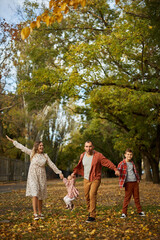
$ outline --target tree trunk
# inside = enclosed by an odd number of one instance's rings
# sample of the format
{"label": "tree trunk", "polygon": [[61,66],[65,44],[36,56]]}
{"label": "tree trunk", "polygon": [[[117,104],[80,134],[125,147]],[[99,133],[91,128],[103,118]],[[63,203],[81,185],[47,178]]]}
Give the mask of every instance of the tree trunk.
{"label": "tree trunk", "polygon": [[155,152],[154,157],[155,155],[154,159],[153,156],[152,158],[153,154],[152,155],[150,159],[151,161],[150,163],[152,168],[153,174],[153,183],[158,183],[160,182],[159,169],[160,152],[160,124],[158,124],[157,127],[156,145]]}
{"label": "tree trunk", "polygon": [[158,161],[153,161],[152,164],[153,178],[153,183],[159,183],[159,163],[156,162]]}
{"label": "tree trunk", "polygon": [[153,180],[152,177],[150,164],[148,158],[145,156],[143,156],[144,171],[144,180],[148,181],[152,181]]}
{"label": "tree trunk", "polygon": [[[0,141],[2,141],[3,135],[3,127],[1,119],[0,119]],[[4,153],[3,144],[0,145],[0,151],[2,155]],[[1,114],[0,113],[0,118],[1,118]]]}
{"label": "tree trunk", "polygon": [[152,169],[153,183],[159,183],[159,164],[156,160],[154,157],[153,159],[153,157],[149,152],[145,152],[144,154],[148,159],[149,162]]}
{"label": "tree trunk", "polygon": [[142,171],[142,163],[140,155],[137,159],[136,163],[137,169],[140,177],[141,179]]}
{"label": "tree trunk", "polygon": [[[154,172],[155,173],[153,178],[153,182],[155,183],[159,183],[160,181],[159,169],[160,153],[160,124],[158,124],[157,127],[157,131],[156,144],[156,148],[155,161],[153,165],[153,169],[152,169]],[[160,115],[160,110],[159,113]]]}
{"label": "tree trunk", "polygon": [[[28,124],[28,119],[27,121],[28,114],[27,105],[25,101],[25,97],[23,95],[23,103],[25,115],[25,128],[26,132],[25,136],[26,142],[26,148],[27,146],[28,141],[29,137],[28,130],[29,129]],[[27,178],[28,172],[28,164],[30,160],[29,156],[27,156],[29,155],[25,153],[25,166],[24,173],[24,177]]]}

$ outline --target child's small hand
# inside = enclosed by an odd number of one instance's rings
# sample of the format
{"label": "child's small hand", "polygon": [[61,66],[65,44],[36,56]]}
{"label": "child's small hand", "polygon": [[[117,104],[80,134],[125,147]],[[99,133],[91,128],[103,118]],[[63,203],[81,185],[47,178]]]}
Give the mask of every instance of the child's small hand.
{"label": "child's small hand", "polygon": [[72,172],[71,177],[75,177],[75,174],[73,173]]}
{"label": "child's small hand", "polygon": [[73,179],[72,178],[72,176],[70,175],[66,178],[69,180]]}

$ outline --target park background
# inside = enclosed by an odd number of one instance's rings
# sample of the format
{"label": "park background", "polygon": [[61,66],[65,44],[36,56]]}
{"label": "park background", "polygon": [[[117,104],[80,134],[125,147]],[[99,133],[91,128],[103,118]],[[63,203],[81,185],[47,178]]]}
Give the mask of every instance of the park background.
{"label": "park background", "polygon": [[[0,23],[1,32],[0,39],[0,53],[1,57],[0,72],[0,178],[2,182],[17,180],[26,181],[29,164],[29,158],[14,147],[6,138],[6,134],[29,148],[33,146],[35,140],[42,140],[45,146],[45,150],[56,165],[67,175],[78,162],[80,153],[83,152],[85,140],[92,140],[96,150],[101,152],[116,165],[123,159],[126,148],[131,147],[134,153],[134,161],[144,182],[142,186],[150,186],[150,190],[159,188],[160,129],[160,31],[159,27],[160,17],[160,4],[158,0],[134,0],[108,1],[104,0],[72,1],[52,1],[43,4],[39,1],[25,1],[16,7],[16,17],[11,21],[1,18]],[[153,201],[155,197],[149,201],[155,206],[149,218],[158,212],[159,207],[158,203]],[[103,177],[113,177],[113,172],[103,168]],[[57,177],[47,168],[48,180]],[[155,239],[151,232],[149,239]],[[15,239],[21,236],[15,234]]]}

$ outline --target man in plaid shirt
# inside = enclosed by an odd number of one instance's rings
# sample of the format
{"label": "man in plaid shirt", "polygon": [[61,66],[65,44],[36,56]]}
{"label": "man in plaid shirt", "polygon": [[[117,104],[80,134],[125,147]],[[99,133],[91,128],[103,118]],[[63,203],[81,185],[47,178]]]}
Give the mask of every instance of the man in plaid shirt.
{"label": "man in plaid shirt", "polygon": [[134,199],[137,210],[140,216],[145,216],[144,212],[142,212],[142,209],[140,204],[139,193],[139,185],[140,179],[138,174],[136,168],[135,164],[131,160],[133,156],[133,153],[131,149],[127,149],[125,153],[125,159],[119,163],[118,168],[117,168],[119,171],[120,172],[119,183],[120,188],[125,187],[125,196],[123,204],[122,214],[121,218],[125,218],[127,215],[127,211],[128,205],[133,194]]}

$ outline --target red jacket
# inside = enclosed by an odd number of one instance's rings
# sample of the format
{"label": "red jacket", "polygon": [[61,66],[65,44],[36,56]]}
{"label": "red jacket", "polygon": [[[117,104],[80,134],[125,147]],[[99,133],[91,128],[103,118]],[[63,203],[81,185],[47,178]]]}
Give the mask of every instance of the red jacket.
{"label": "red jacket", "polygon": [[[100,153],[96,151],[94,151],[93,156],[91,167],[89,178],[89,181],[98,180],[96,179],[101,179],[101,172],[102,166],[108,167],[109,168],[115,171],[117,170],[116,166],[109,160]],[[78,174],[84,176],[84,167],[82,161],[85,154],[85,152],[81,154],[80,159],[77,166],[74,168],[73,172],[74,174]]]}
{"label": "red jacket", "polygon": [[[119,172],[120,170],[119,184],[120,188],[124,187],[125,182],[127,175],[127,164],[125,159],[119,163],[117,169],[118,167]],[[133,161],[130,162],[133,164],[133,168],[137,181],[141,180],[140,179],[134,163],[133,162]]]}

